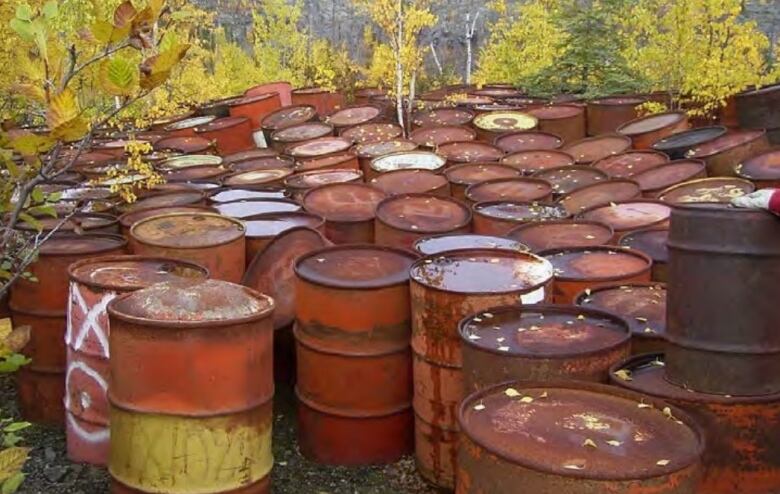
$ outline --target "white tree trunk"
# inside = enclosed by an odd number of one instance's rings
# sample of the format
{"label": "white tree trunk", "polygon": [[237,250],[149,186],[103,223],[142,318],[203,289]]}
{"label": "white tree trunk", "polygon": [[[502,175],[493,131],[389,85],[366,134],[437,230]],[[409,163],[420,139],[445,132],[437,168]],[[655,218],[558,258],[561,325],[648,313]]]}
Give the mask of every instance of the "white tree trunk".
{"label": "white tree trunk", "polygon": [[432,41],[430,44],[431,53],[439,74],[439,75],[443,75],[443,68],[438,57],[438,56],[434,45]]}
{"label": "white tree trunk", "polygon": [[411,129],[411,115],[414,109],[414,106],[416,94],[416,81],[417,69],[415,68],[412,72],[410,77],[409,88],[409,94],[407,106],[407,119]]}
{"label": "white tree trunk", "polygon": [[404,136],[406,130],[403,108],[403,68],[402,53],[404,45],[404,37],[403,0],[397,0],[397,26],[396,41],[394,49],[396,72],[396,106],[399,126],[404,130]]}

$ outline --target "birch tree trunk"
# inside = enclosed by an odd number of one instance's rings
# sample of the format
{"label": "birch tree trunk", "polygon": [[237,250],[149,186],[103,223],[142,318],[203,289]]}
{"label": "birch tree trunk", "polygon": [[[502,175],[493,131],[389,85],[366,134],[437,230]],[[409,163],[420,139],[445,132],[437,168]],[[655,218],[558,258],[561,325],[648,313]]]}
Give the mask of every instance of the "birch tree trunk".
{"label": "birch tree trunk", "polygon": [[403,108],[403,62],[402,58],[404,43],[404,37],[403,0],[397,0],[397,26],[396,41],[394,49],[396,72],[396,106],[399,124],[404,131],[404,135],[406,135],[406,129]]}

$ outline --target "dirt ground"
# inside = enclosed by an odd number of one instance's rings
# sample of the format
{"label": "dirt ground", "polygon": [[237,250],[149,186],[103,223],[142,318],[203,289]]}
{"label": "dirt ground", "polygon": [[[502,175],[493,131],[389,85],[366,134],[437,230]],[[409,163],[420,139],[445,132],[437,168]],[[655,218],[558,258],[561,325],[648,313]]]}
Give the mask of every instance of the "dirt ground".
{"label": "dirt ground", "polygon": [[[272,476],[274,494],[434,494],[438,492],[425,483],[416,472],[413,458],[407,457],[393,465],[358,468],[331,467],[314,464],[301,456],[296,445],[294,397],[289,387],[277,386],[275,401],[274,444],[275,465]],[[108,475],[105,469],[86,465],[73,464],[66,459],[64,430],[53,428],[34,426],[24,431],[25,445],[33,448],[30,459],[25,466],[27,477],[19,492],[23,494],[104,494],[108,492]],[[15,391],[12,378],[3,375],[0,379],[0,416],[18,418]]]}

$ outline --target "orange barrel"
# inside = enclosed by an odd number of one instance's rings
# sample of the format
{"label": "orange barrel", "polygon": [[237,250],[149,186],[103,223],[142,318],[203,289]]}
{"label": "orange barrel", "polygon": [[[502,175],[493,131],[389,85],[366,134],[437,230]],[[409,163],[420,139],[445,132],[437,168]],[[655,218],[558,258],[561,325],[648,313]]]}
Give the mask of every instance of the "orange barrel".
{"label": "orange barrel", "polygon": [[410,169],[402,169],[380,174],[369,181],[371,185],[383,191],[389,196],[399,195],[409,193],[426,193],[446,197],[450,196],[450,184],[445,176],[433,172],[428,170]]}
{"label": "orange barrel", "polygon": [[417,149],[417,144],[411,141],[399,138],[399,139],[377,142],[357,144],[355,148],[359,163],[360,168],[366,178],[371,178],[370,164],[373,159],[378,157],[397,152],[407,152]]}
{"label": "orange barrel", "polygon": [[292,87],[290,83],[285,81],[278,81],[274,82],[270,82],[261,84],[253,87],[245,91],[244,96],[252,96],[270,93],[277,93],[279,96],[281,105],[284,107],[288,107],[292,104],[291,97]]}
{"label": "orange barrel", "polygon": [[[212,149],[212,143],[206,139],[199,137],[164,137],[154,142],[154,147],[155,151],[166,152],[175,152],[187,154],[196,154],[203,153],[208,154]],[[148,160],[148,154],[143,157]]]}
{"label": "orange barrel", "polygon": [[231,492],[244,487],[254,493],[269,493],[268,479],[273,463],[271,444],[273,377],[272,360],[273,342],[272,313],[275,305],[271,298],[242,286],[217,280],[165,282],[117,297],[108,306],[111,331],[109,336],[111,381],[109,394],[111,439],[109,465],[114,493],[136,492],[176,494]]}
{"label": "orange barrel", "polygon": [[65,396],[67,455],[71,461],[105,465],[108,459],[109,441],[109,424],[107,392],[109,379],[109,359],[108,336],[110,331],[106,305],[120,294],[141,289],[159,282],[174,280],[206,279],[209,272],[196,264],[169,259],[134,256],[107,256],[81,260],[71,264],[68,271],[70,280],[67,332],[65,338],[67,353]]}
{"label": "orange barrel", "polygon": [[236,219],[242,219],[259,214],[268,213],[293,212],[302,210],[300,205],[291,200],[285,199],[246,199],[228,202],[218,203],[213,204],[219,214]]}
{"label": "orange barrel", "polygon": [[285,106],[265,116],[261,122],[261,127],[265,136],[266,142],[270,142],[271,135],[274,131],[316,120],[318,115],[316,109],[311,105],[297,105],[293,106]]}
{"label": "orange barrel", "polygon": [[587,289],[576,296],[573,303],[579,306],[604,310],[622,317],[629,325],[632,336],[631,350],[633,354],[664,351],[666,347],[665,329],[666,325],[666,286],[662,283],[616,283],[591,289]]}
{"label": "orange barrel", "polygon": [[277,169],[258,169],[247,171],[238,172],[224,177],[222,181],[223,186],[231,188],[245,188],[249,189],[266,186],[280,186],[286,178],[293,174],[293,170],[289,168],[279,168]]}
{"label": "orange barrel", "polygon": [[648,199],[636,199],[627,201],[613,202],[607,205],[596,206],[585,210],[578,215],[582,219],[600,222],[608,225],[613,229],[614,233],[610,243],[614,245],[618,244],[620,237],[628,232],[651,227],[660,227],[667,226],[671,213],[671,206],[658,200]]}
{"label": "orange barrel", "polygon": [[124,254],[126,249],[126,241],[120,236],[99,234],[81,235],[58,233],[53,236],[40,247],[37,260],[27,268],[35,282],[25,277],[20,278],[11,286],[9,305],[14,327],[29,325],[31,329],[31,338],[21,353],[31,359],[31,363],[21,368],[17,374],[17,387],[19,406],[24,419],[33,422],[63,426],[65,417],[64,408],[66,360],[65,336],[67,328],[68,284],[68,265],[79,260],[105,254]]}
{"label": "orange barrel", "polygon": [[359,161],[354,150],[350,150],[342,152],[331,154],[297,162],[296,171],[299,172],[315,171],[332,170],[351,170],[358,171],[360,168]]}
{"label": "orange barrel", "polygon": [[317,159],[345,153],[351,148],[353,144],[351,140],[341,137],[331,136],[327,136],[288,146],[286,153],[296,161],[299,167],[304,166],[306,162]]}
{"label": "orange barrel", "polygon": [[534,202],[506,201],[487,201],[477,203],[472,206],[473,215],[473,229],[474,233],[486,235],[505,236],[511,230],[524,223],[566,218],[567,214],[560,206]]}
{"label": "orange barrel", "polygon": [[462,126],[448,125],[450,126],[440,126],[422,127],[415,130],[410,134],[409,139],[422,148],[434,150],[440,145],[445,143],[457,141],[467,141],[476,140],[477,134],[473,128]]}
{"label": "orange barrel", "polygon": [[358,183],[334,183],[313,188],[305,193],[302,202],[306,211],[325,218],[325,236],[335,244],[356,243],[372,243],[374,238],[374,222],[376,207],[386,196],[381,190],[366,184]]}
{"label": "orange barrel", "polygon": [[746,159],[768,150],[771,146],[765,130],[757,130],[741,129],[730,131],[725,135],[692,149],[686,154],[687,158],[702,160],[706,163],[708,176],[736,176],[736,167]]}
{"label": "orange barrel", "polygon": [[438,172],[444,169],[447,163],[445,159],[438,154],[431,152],[419,150],[405,151],[386,154],[375,158],[370,161],[366,178],[370,180],[381,174],[402,169],[411,169],[428,170],[432,172]]}
{"label": "orange barrel", "polygon": [[653,260],[652,275],[652,280],[656,282],[666,282],[668,277],[668,256],[667,243],[669,231],[667,224],[633,231],[626,233],[619,237],[618,242],[618,246],[631,248],[648,255]]}
{"label": "orange barrel", "polygon": [[399,125],[392,123],[365,123],[346,129],[341,132],[341,136],[351,140],[357,144],[373,143],[378,142],[383,142],[403,137],[403,130]]}
{"label": "orange barrel", "polygon": [[374,229],[375,231],[374,244],[400,248],[411,249],[415,241],[423,237],[433,234],[456,233],[469,233],[471,229],[471,222],[472,214],[470,208],[463,202],[453,198],[441,197],[431,194],[403,194],[386,198],[377,205]]}
{"label": "orange barrel", "polygon": [[[612,202],[616,202],[638,198],[641,192],[639,186],[636,182],[625,179],[614,179],[610,180],[604,180],[582,187],[577,187],[567,193],[559,199],[558,203],[565,208],[570,215],[575,215],[589,208],[597,206],[610,204]],[[554,180],[548,178],[552,182]]]}
{"label": "orange barrel", "polygon": [[555,248],[581,246],[595,246],[608,244],[614,233],[610,226],[598,222],[578,219],[570,220],[549,220],[541,222],[532,222],[521,225],[507,232],[506,237],[525,244],[534,252]]}
{"label": "orange barrel", "polygon": [[780,148],[756,155],[745,160],[735,167],[736,174],[740,178],[753,181],[758,189],[769,188],[780,188]]}
{"label": "orange barrel", "polygon": [[553,149],[542,149],[540,150],[521,150],[512,152],[501,158],[500,163],[514,168],[518,170],[524,175],[530,175],[537,172],[548,169],[554,169],[574,165],[575,161],[571,155],[565,152]]}
{"label": "orange barrel", "polygon": [[551,184],[541,179],[525,177],[513,177],[509,178],[499,178],[482,181],[470,185],[465,192],[465,199],[471,203],[490,201],[514,201],[525,202],[548,201],[552,199],[553,190]]}
{"label": "orange barrel", "polygon": [[237,173],[238,172],[259,170],[280,169],[289,169],[294,170],[295,164],[291,158],[278,156],[269,156],[250,159],[234,163],[229,166],[232,171]]}
{"label": "orange barrel", "polygon": [[507,133],[496,137],[493,143],[505,152],[510,154],[522,151],[549,150],[559,149],[563,144],[563,139],[559,136],[548,132],[534,131],[517,131]]}
{"label": "orange barrel", "polygon": [[[381,109],[376,106],[368,105],[356,105],[338,109],[334,112],[324,117],[324,121],[334,126],[338,135],[352,127],[377,121],[382,117]],[[400,133],[392,137],[397,137]]]}
{"label": "orange barrel", "polygon": [[423,477],[440,487],[453,489],[456,464],[456,447],[458,438],[457,407],[463,397],[463,386],[461,344],[458,332],[458,323],[464,316],[496,306],[548,301],[551,297],[553,273],[552,266],[544,259],[529,253],[499,249],[469,249],[445,252],[426,257],[416,262],[411,269],[412,341],[414,376],[415,448],[418,468]]}
{"label": "orange barrel", "polygon": [[215,120],[195,128],[195,132],[197,135],[216,142],[216,147],[218,154],[222,156],[252,149],[256,147],[253,137],[252,121],[245,117],[228,117]]}
{"label": "orange barrel", "polygon": [[216,211],[213,207],[196,205],[190,206],[181,206],[163,207],[159,208],[155,207],[135,211],[122,214],[118,219],[120,223],[121,233],[128,241],[129,252],[134,250],[133,240],[129,233],[132,226],[138,221],[153,216],[172,213],[187,213],[208,212],[212,213]]}
{"label": "orange barrel", "polygon": [[512,250],[520,252],[529,252],[528,246],[516,241],[501,237],[471,234],[459,234],[449,234],[430,236],[419,239],[413,245],[414,250],[424,256],[427,256],[455,250],[470,249],[495,249]]}
{"label": "orange barrel", "polygon": [[517,111],[490,111],[476,116],[472,122],[472,126],[476,129],[479,139],[485,142],[491,143],[498,137],[508,132],[529,131],[535,129],[539,123],[536,117],[528,113]]}
{"label": "orange barrel", "polygon": [[733,198],[751,193],[755,190],[755,185],[750,181],[742,179],[729,177],[711,177],[707,178],[697,179],[677,184],[662,191],[658,194],[658,198],[662,201],[672,204],[695,203],[718,203],[729,204]]}
{"label": "orange barrel", "polygon": [[463,432],[458,454],[457,494],[500,493],[510,486],[517,492],[540,494],[566,493],[591,494],[694,494],[699,486],[705,440],[699,426],[688,415],[663,401],[617,387],[583,381],[518,382],[510,381],[476,392],[465,399],[459,410],[458,420]]}
{"label": "orange barrel", "polygon": [[282,105],[279,93],[269,93],[247,96],[233,100],[229,104],[229,113],[231,117],[244,117],[249,118],[253,129],[261,128],[261,123],[264,118],[271,113],[279,109]]}
{"label": "orange barrel", "polygon": [[470,124],[474,118],[474,113],[465,109],[455,108],[439,108],[431,110],[424,110],[416,112],[412,115],[412,125],[413,129],[425,127],[458,126],[466,126]]}
{"label": "orange barrel", "polygon": [[664,378],[664,356],[659,353],[637,356],[613,368],[611,375],[613,384],[650,396],[660,398],[682,409],[698,422],[704,431],[706,443],[703,459],[703,477],[697,492],[704,494],[772,494],[780,491],[780,459],[776,453],[777,438],[780,434],[780,394],[749,397],[736,397],[701,393],[689,388],[678,387]]}
{"label": "orange barrel", "polygon": [[316,215],[300,211],[264,213],[243,218],[246,231],[246,255],[247,267],[258,253],[262,252],[270,242],[283,232],[298,227],[306,227],[320,231],[324,228],[324,219]]}
{"label": "orange barrel", "polygon": [[668,156],[661,152],[650,150],[631,150],[618,154],[605,157],[592,164],[594,168],[604,171],[611,178],[629,178],[648,170],[664,165],[670,161]]}
{"label": "orange barrel", "polygon": [[630,149],[632,145],[631,139],[623,135],[617,134],[606,134],[600,136],[585,138],[580,140],[567,143],[561,150],[569,154],[574,157],[576,164],[589,165],[597,161],[612,155],[620,154]]}
{"label": "orange barrel", "polygon": [[196,137],[195,129],[199,126],[207,124],[215,120],[217,117],[213,115],[207,115],[182,119],[165,125],[163,129],[169,137]]}
{"label": "orange barrel", "polygon": [[587,104],[587,134],[590,136],[595,136],[607,133],[613,133],[623,124],[633,120],[639,117],[639,110],[636,108],[647,100],[643,97],[631,96],[612,96],[590,100]]}
{"label": "orange barrel", "polygon": [[689,128],[688,118],[684,112],[678,111],[650,115],[638,118],[625,123],[619,126],[616,131],[617,133],[631,138],[634,148],[639,149],[647,149],[651,148],[652,144],[665,137],[685,130]]}
{"label": "orange barrel", "polygon": [[345,465],[392,463],[411,451],[413,443],[412,378],[410,339],[409,269],[417,257],[413,253],[399,249],[361,244],[331,247],[312,252],[298,259],[295,265],[296,281],[296,320],[295,333],[298,363],[299,444],[305,456],[319,463]]}
{"label": "orange barrel", "polygon": [[155,257],[167,257],[194,262],[207,268],[212,278],[227,281],[241,281],[245,266],[245,227],[241,221],[216,214],[206,213],[173,213],[146,218],[134,224],[130,232],[134,242],[134,254]]}
{"label": "orange barrel", "polygon": [[287,177],[284,181],[284,185],[291,194],[293,199],[300,203],[307,191],[319,186],[335,183],[351,183],[362,182],[363,175],[360,170],[342,169],[326,169],[301,172]]}
{"label": "orange barrel", "polygon": [[466,163],[451,167],[445,170],[444,174],[449,182],[453,197],[461,200],[465,199],[465,191],[471,185],[488,180],[495,179],[519,177],[521,172],[510,166],[493,163]]}
{"label": "orange barrel", "polygon": [[555,271],[554,298],[555,303],[570,304],[581,291],[588,289],[592,290],[600,286],[613,283],[646,282],[650,281],[652,261],[647,255],[625,248],[606,246],[593,246],[589,247],[571,247],[545,250],[538,254],[551,262]]}
{"label": "orange barrel", "polygon": [[619,317],[604,311],[566,305],[551,305],[537,304],[530,306],[508,306],[491,308],[466,317],[459,323],[459,331],[463,346],[463,375],[464,387],[467,394],[512,379],[543,381],[566,379],[600,382],[608,382],[610,367],[629,357],[631,336],[627,322]]}
{"label": "orange barrel", "polygon": [[555,134],[561,137],[565,143],[570,143],[586,137],[586,123],[585,108],[577,105],[561,105],[555,104],[527,109],[526,112],[538,119],[538,126],[539,130]]}
{"label": "orange barrel", "polygon": [[437,148],[437,154],[445,158],[449,167],[461,163],[497,162],[504,156],[504,152],[500,148],[488,143],[477,141],[455,141],[443,144]]}
{"label": "orange barrel", "polygon": [[654,198],[662,191],[674,185],[698,178],[702,178],[706,177],[706,168],[704,162],[697,160],[690,160],[686,159],[673,161],[667,164],[652,168],[636,175],[630,178],[639,184],[643,197]]}
{"label": "orange barrel", "polygon": [[294,125],[273,131],[270,135],[269,143],[272,148],[280,152],[284,152],[287,147],[323,137],[334,135],[334,130],[333,126],[327,123],[312,121]]}
{"label": "orange barrel", "polygon": [[293,89],[291,95],[291,101],[292,105],[310,105],[314,107],[319,115],[327,115],[344,105],[344,98],[342,94],[330,91],[326,89],[317,87],[300,88]]}

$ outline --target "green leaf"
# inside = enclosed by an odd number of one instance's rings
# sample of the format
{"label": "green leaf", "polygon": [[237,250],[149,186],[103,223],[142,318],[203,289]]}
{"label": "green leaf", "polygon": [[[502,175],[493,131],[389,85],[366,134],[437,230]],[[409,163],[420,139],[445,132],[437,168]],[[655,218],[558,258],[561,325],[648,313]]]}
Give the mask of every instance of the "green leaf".
{"label": "green leaf", "polygon": [[3,434],[2,445],[4,447],[12,447],[18,445],[23,439],[22,437],[16,434],[12,433]]}
{"label": "green leaf", "polygon": [[34,34],[33,30],[32,25],[29,21],[20,20],[15,18],[10,21],[10,27],[25,41],[32,41],[34,38]]}
{"label": "green leaf", "polygon": [[14,433],[23,430],[33,425],[29,422],[21,421],[23,422],[14,422],[7,426],[3,428],[3,432],[8,433]]}
{"label": "green leaf", "polygon": [[133,94],[137,86],[138,69],[132,62],[120,56],[116,56],[103,62],[100,73],[100,83],[104,90],[110,94],[116,96],[129,96]]}
{"label": "green leaf", "polygon": [[129,25],[122,28],[119,28],[106,21],[101,20],[94,23],[91,29],[92,34],[98,42],[105,44],[117,43],[127,38],[130,34],[131,26]]}
{"label": "green leaf", "polygon": [[15,15],[17,19],[25,21],[29,21],[33,18],[34,13],[31,7],[27,3],[23,3],[18,5]]}
{"label": "green leaf", "polygon": [[34,203],[40,203],[44,201],[45,197],[43,190],[39,187],[35,187],[31,193],[31,198]]}
{"label": "green leaf", "polygon": [[43,225],[40,221],[29,214],[24,212],[19,214],[19,218],[22,222],[39,231],[39,232],[43,230]]}
{"label": "green leaf", "polygon": [[39,216],[48,216],[53,218],[57,218],[57,213],[53,205],[47,204],[49,205],[45,205],[35,206],[28,209],[28,213],[32,215]]}
{"label": "green leaf", "polygon": [[12,494],[16,493],[21,485],[24,481],[26,477],[22,472],[18,472],[10,478],[5,481],[2,486],[2,491],[1,489],[0,494]]}
{"label": "green leaf", "polygon": [[54,146],[55,142],[54,140],[46,136],[42,136],[34,134],[27,134],[12,140],[10,144],[11,148],[24,156],[33,156],[47,152]]}
{"label": "green leaf", "polygon": [[56,1],[50,0],[44,6],[42,10],[43,15],[49,20],[51,20],[57,16],[58,12],[58,6]]}

